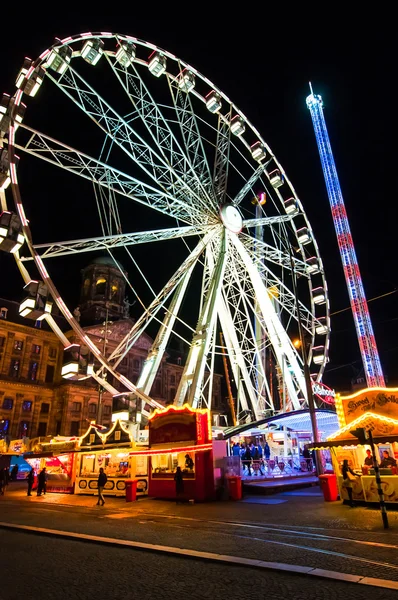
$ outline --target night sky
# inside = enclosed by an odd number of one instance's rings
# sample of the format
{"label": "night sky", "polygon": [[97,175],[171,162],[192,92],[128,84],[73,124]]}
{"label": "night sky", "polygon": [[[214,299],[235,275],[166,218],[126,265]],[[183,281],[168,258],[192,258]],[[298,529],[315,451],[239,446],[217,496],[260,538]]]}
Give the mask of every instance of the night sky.
{"label": "night sky", "polygon": [[[396,266],[397,189],[392,126],[394,111],[388,88],[392,71],[396,72],[394,38],[375,26],[372,31],[347,24],[321,32],[308,26],[305,32],[300,26],[292,34],[274,7],[275,14],[270,14],[259,30],[256,13],[224,18],[222,12],[206,15],[199,13],[191,19],[184,15],[172,16],[169,12],[143,17],[134,9],[130,19],[126,15],[110,18],[96,14],[89,18],[67,9],[62,19],[43,15],[19,20],[16,31],[9,27],[0,36],[2,67],[0,74],[0,92],[13,93],[15,78],[25,55],[35,58],[52,43],[55,36],[61,38],[85,31],[111,31],[129,34],[154,43],[170,51],[196,68],[229,96],[260,132],[284,167],[304,206],[315,234],[324,263],[330,294],[332,314],[350,307],[310,115],[305,103],[310,80],[316,93],[322,94],[326,120],[366,293],[368,300],[398,288]],[[331,358],[323,380],[338,390],[349,390],[352,379],[361,376],[361,361],[351,311],[347,310],[332,317]],[[384,372],[389,384],[398,384],[398,334],[397,293],[370,302],[369,306]],[[22,292],[21,280],[12,258],[0,253],[0,296],[20,301]],[[72,215],[69,239],[75,238]],[[79,283],[79,274],[70,282],[76,289]],[[55,202],[51,219],[58,217]]]}

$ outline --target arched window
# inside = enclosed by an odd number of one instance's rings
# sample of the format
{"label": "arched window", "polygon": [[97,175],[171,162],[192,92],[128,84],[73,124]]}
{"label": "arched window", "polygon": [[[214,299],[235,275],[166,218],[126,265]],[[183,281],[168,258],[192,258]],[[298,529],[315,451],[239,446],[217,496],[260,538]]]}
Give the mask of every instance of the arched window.
{"label": "arched window", "polygon": [[8,309],[4,307],[1,307],[0,310],[0,318],[3,319],[7,319],[7,315]]}
{"label": "arched window", "polygon": [[107,282],[106,278],[102,276],[99,276],[96,281],[95,294],[96,295],[105,295],[106,292]]}
{"label": "arched window", "polygon": [[116,281],[112,281],[110,295],[110,299],[113,300],[117,301],[118,297],[119,287],[117,282]]}

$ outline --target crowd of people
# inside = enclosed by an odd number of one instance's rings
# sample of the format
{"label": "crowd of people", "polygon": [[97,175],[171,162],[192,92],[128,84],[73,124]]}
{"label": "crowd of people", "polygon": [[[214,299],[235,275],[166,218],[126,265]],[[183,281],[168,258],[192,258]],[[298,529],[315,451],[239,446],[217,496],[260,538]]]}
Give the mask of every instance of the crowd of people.
{"label": "crowd of people", "polygon": [[[248,473],[249,477],[253,474],[258,474],[265,475],[268,468],[268,461],[272,460],[271,454],[272,456],[271,448],[267,441],[257,445],[253,443],[246,444],[235,442],[231,447],[231,455],[240,457],[244,474]],[[313,467],[313,458],[307,447],[304,447],[303,451],[300,457],[304,463],[304,470],[312,471]],[[279,466],[280,461],[280,457],[278,456],[273,457]]]}

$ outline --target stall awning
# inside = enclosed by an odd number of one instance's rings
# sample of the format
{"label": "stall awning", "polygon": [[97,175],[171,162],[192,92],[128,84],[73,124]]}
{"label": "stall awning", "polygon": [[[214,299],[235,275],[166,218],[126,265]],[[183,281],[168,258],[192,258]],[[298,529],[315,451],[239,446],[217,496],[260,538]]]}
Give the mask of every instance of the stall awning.
{"label": "stall awning", "polygon": [[[331,448],[336,447],[353,447],[362,446],[356,438],[352,437],[348,439],[338,439],[330,441],[322,441],[317,444],[309,444],[309,450],[318,450]],[[398,435],[387,435],[383,436],[374,437],[373,440],[376,445],[380,444],[384,444],[398,442]]]}
{"label": "stall awning", "polygon": [[53,457],[55,453],[51,452],[33,452],[31,453],[25,453],[23,456],[24,459],[36,458],[40,458]]}
{"label": "stall awning", "polygon": [[137,456],[141,455],[150,456],[173,453],[186,452],[194,452],[207,451],[212,450],[212,442],[207,444],[199,445],[183,446],[179,446],[159,449],[153,448],[148,449],[144,450],[138,450],[129,452],[129,456]]}

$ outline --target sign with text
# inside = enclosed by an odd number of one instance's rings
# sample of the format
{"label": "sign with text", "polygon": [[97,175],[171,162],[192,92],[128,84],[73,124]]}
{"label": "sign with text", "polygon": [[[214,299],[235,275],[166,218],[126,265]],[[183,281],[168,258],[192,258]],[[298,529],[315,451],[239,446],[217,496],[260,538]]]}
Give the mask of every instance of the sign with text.
{"label": "sign with text", "polygon": [[368,412],[371,412],[380,416],[398,420],[398,388],[369,388],[349,396],[337,396],[336,406],[339,413],[341,418],[342,416],[346,425]]}

